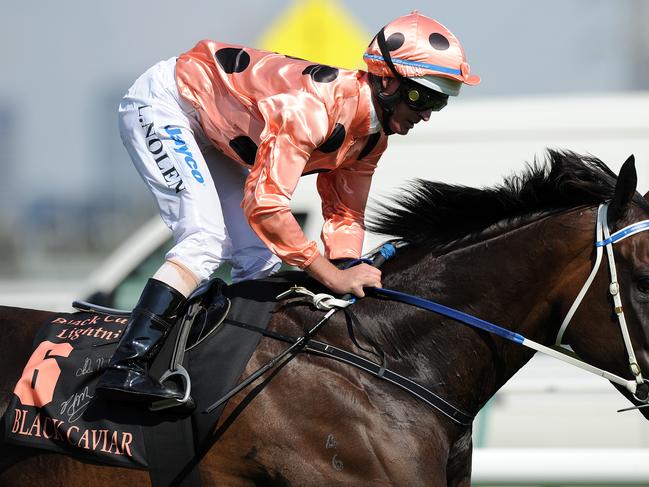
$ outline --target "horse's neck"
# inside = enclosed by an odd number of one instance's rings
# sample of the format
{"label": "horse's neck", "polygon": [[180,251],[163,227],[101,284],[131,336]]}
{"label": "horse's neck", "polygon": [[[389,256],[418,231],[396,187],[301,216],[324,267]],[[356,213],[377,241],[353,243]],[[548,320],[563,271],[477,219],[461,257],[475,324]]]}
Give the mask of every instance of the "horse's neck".
{"label": "horse's neck", "polygon": [[[507,233],[437,257],[426,256],[400,272],[387,276],[383,283],[385,287],[403,290],[461,310],[519,333],[538,342],[549,344],[555,338],[564,310],[561,285],[567,268],[577,255],[585,254],[585,265],[590,251],[590,232],[584,230],[592,226],[590,212],[584,212],[590,217],[577,219],[575,211],[535,221]],[[533,356],[531,350],[426,311],[400,308],[402,315],[394,321],[395,330],[404,330],[395,345],[396,367],[411,368],[409,373],[471,412],[477,412],[504,383]],[[417,261],[417,255],[411,255],[404,260]]]}

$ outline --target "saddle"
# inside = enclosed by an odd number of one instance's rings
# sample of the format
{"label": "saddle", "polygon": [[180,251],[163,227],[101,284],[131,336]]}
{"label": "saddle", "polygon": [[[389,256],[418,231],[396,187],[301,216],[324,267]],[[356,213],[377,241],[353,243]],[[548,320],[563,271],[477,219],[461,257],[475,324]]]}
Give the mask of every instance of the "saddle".
{"label": "saddle", "polygon": [[[262,336],[259,330],[264,330],[278,304],[275,298],[295,284],[305,280],[304,273],[288,272],[265,280],[247,281],[229,286],[219,280],[212,280],[198,288],[189,298],[186,315],[170,334],[150,368],[151,374],[168,384],[173,383],[184,395],[181,401],[155,403],[150,411],[140,405],[107,402],[93,394],[96,383],[107,365],[127,324],[129,312],[101,307],[82,302],[74,303],[79,312],[57,315],[42,327],[34,342],[34,350],[15,389],[13,398],[4,416],[3,440],[13,445],[61,452],[87,461],[150,470],[154,485],[165,485],[182,473],[186,482],[173,485],[198,485],[196,473],[186,468],[213,431],[226,404],[205,413],[206,409],[235,385]],[[225,316],[233,322],[254,324],[254,329],[226,325]]]}

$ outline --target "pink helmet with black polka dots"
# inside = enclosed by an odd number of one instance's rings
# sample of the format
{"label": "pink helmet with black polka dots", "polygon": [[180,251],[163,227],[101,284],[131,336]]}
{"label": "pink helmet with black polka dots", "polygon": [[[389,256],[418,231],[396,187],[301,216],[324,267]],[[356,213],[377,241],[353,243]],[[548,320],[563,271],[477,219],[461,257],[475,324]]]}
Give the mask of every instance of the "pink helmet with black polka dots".
{"label": "pink helmet with black polka dots", "polygon": [[[444,26],[436,21],[415,11],[407,15],[400,17],[386,25],[371,42],[363,56],[369,72],[379,76],[395,77],[394,68],[397,72],[397,76],[403,76],[434,90],[453,96],[457,95],[462,84],[477,85],[481,81],[479,76],[470,74],[470,68],[459,40]],[[383,34],[384,53],[382,53],[380,38]]]}

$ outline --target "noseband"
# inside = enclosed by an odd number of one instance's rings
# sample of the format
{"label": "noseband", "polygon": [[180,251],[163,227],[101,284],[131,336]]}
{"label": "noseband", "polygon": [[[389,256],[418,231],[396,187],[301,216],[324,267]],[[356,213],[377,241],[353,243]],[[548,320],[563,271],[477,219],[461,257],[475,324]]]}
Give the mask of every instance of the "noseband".
{"label": "noseband", "polygon": [[614,310],[618,320],[629,362],[629,368],[635,380],[635,388],[626,383],[626,388],[632,393],[636,399],[644,403],[649,403],[649,383],[645,384],[642,374],[633,349],[622,305],[615,261],[613,251],[613,244],[638,233],[649,230],[649,220],[644,220],[625,227],[610,235],[607,217],[608,204],[601,204],[598,209],[597,216],[595,245],[596,249],[596,259],[591,272],[564,319],[557,336],[554,346],[562,348],[561,343],[565,332],[573,316],[590,287],[601,264],[603,252],[603,248],[606,248],[610,273],[609,292],[613,298]]}

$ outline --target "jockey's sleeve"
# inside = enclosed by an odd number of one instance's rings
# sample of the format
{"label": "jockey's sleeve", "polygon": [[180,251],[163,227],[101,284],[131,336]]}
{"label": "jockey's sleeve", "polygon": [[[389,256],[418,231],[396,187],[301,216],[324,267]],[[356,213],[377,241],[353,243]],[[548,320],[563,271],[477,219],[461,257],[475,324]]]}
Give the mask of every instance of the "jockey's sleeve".
{"label": "jockey's sleeve", "polygon": [[290,211],[290,200],[307,162],[316,148],[324,141],[329,129],[328,113],[324,104],[314,96],[306,92],[296,91],[272,96],[259,101],[258,107],[266,123],[257,152],[254,166],[246,181],[242,207],[250,225],[264,243],[287,264],[303,268],[308,266],[319,254],[316,242],[308,240]]}
{"label": "jockey's sleeve", "polygon": [[321,236],[326,252],[326,257],[330,259],[347,258],[357,258],[361,256],[365,229],[364,214],[373,174],[380,154],[357,161],[353,165],[339,168],[330,172],[318,174],[317,187],[322,200],[322,211],[324,219]]}

